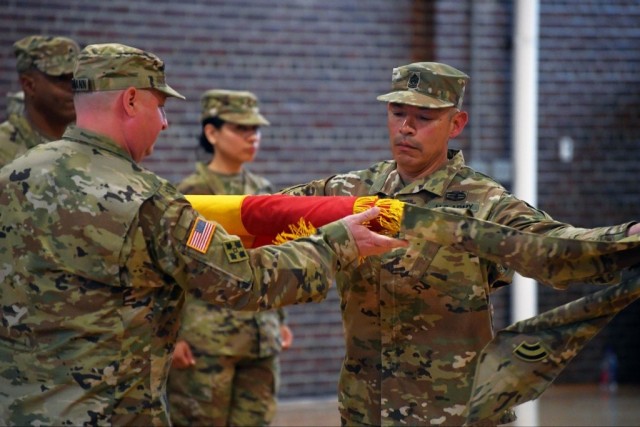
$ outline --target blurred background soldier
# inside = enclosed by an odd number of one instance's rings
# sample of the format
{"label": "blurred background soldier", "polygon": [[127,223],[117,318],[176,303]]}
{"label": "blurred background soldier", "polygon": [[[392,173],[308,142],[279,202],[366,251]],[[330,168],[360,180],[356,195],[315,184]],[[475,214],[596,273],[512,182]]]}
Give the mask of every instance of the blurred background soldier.
{"label": "blurred background soldier", "polygon": [[[236,311],[187,297],[179,340],[176,345],[168,386],[171,418],[175,425],[268,425],[274,417],[279,379],[279,352],[291,345],[292,333],[284,323],[285,314],[283,309],[255,313]],[[252,92],[214,89],[205,92],[201,97],[202,113],[202,128],[199,144],[211,156],[207,163],[196,162],[196,171],[177,186],[183,194],[235,195],[273,193],[270,181],[247,170],[243,164],[254,161],[261,141],[260,127],[270,124],[259,111],[257,98]]]}
{"label": "blurred background soldier", "polygon": [[[13,43],[16,60],[16,65],[22,92],[10,95],[7,120],[0,125],[0,167],[27,150],[41,143],[61,138],[66,127],[76,119],[71,84],[73,70],[80,47],[74,40],[64,37],[55,37],[32,35]],[[19,103],[21,95],[24,103],[21,110]]]}

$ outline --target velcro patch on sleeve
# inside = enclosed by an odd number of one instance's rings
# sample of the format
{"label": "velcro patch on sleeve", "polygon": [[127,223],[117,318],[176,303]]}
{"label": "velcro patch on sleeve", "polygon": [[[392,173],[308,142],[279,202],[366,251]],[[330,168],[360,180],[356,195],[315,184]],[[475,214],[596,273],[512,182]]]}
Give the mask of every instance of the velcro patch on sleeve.
{"label": "velcro patch on sleeve", "polygon": [[216,224],[198,217],[192,225],[186,245],[189,247],[202,253],[206,253],[208,249],[216,228]]}
{"label": "velcro patch on sleeve", "polygon": [[528,362],[537,362],[543,360],[549,356],[549,353],[543,345],[538,341],[534,343],[529,343],[524,341],[513,350],[513,354],[523,361]]}
{"label": "velcro patch on sleeve", "polygon": [[223,243],[225,253],[229,262],[232,263],[240,262],[248,259],[248,255],[240,239],[233,240],[228,240]]}

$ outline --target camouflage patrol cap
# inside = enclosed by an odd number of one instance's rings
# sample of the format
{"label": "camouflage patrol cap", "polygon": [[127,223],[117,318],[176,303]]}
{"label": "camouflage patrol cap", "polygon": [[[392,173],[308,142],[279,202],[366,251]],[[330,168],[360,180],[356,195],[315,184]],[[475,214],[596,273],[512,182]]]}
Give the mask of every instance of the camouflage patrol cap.
{"label": "camouflage patrol cap", "polygon": [[434,62],[419,62],[399,67],[393,69],[392,78],[392,92],[376,97],[381,101],[405,104],[434,109],[452,107],[461,108],[466,85],[469,79],[468,75],[448,65]]}
{"label": "camouflage patrol cap", "polygon": [[270,125],[269,121],[259,112],[257,97],[252,93],[247,91],[241,91],[214,89],[203,93],[201,97],[201,104],[202,108],[201,119],[203,120],[210,117],[218,117],[225,121],[238,124],[255,126],[264,125]]}
{"label": "camouflage patrol cap", "polygon": [[56,37],[36,35],[32,35],[24,38],[18,41],[13,44],[16,61],[17,72],[21,73],[33,67],[48,75],[55,76],[59,76],[65,74],[72,74],[80,48],[74,40],[64,37]]}
{"label": "camouflage patrol cap", "polygon": [[155,89],[169,96],[184,99],[186,98],[169,86],[165,81],[164,62],[154,54],[132,47],[116,43],[87,45],[79,54],[72,84],[74,92],[81,92],[122,90],[132,87],[143,89]]}

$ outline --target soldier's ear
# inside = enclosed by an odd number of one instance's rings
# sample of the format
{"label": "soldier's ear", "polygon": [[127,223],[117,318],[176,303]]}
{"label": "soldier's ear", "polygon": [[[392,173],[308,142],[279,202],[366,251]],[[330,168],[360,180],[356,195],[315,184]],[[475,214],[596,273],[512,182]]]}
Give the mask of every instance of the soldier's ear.
{"label": "soldier's ear", "polygon": [[213,124],[209,123],[204,126],[203,131],[204,134],[209,143],[213,146],[215,146],[217,134],[218,134],[218,131]]}
{"label": "soldier's ear", "polygon": [[132,116],[136,114],[136,108],[138,100],[138,96],[139,94],[135,87],[130,87],[123,91],[121,102],[123,108],[127,115]]}
{"label": "soldier's ear", "polygon": [[19,77],[19,81],[23,91],[25,93],[25,97],[30,97],[34,95],[37,89],[36,80],[32,74],[28,72],[23,72],[25,73],[20,73]]}
{"label": "soldier's ear", "polygon": [[457,111],[453,116],[451,120],[451,127],[449,135],[450,138],[454,138],[460,134],[466,125],[468,121],[469,117],[467,111]]}

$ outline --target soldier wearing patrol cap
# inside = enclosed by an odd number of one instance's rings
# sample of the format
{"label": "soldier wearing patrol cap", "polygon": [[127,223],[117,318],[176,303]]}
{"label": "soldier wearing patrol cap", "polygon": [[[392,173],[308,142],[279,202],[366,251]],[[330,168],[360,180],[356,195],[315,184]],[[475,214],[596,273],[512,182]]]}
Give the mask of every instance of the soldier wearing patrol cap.
{"label": "soldier wearing patrol cap", "polygon": [[[208,304],[195,298],[188,298],[167,387],[172,420],[175,425],[268,425],[275,415],[279,380],[279,352],[291,345],[292,333],[286,324],[284,310],[257,312],[243,312]],[[212,89],[201,94],[201,124],[200,147],[211,156],[204,162],[196,162],[194,173],[183,180],[176,188],[184,194],[216,195],[267,194],[275,192],[268,180],[249,171],[244,165],[255,160],[261,141],[260,127],[270,125],[269,121],[260,113],[257,96],[248,91]]]}
{"label": "soldier wearing patrol cap", "polygon": [[[429,241],[377,257],[369,257],[355,269],[339,273],[337,280],[344,324],[346,351],[339,383],[339,406],[343,425],[462,425],[466,423],[475,367],[481,350],[492,338],[492,309],[488,295],[511,282],[513,272],[499,263]],[[632,222],[614,226],[589,229],[578,228],[554,220],[547,214],[516,198],[497,182],[465,165],[462,152],[448,148],[448,142],[462,133],[469,116],[461,107],[469,77],[450,65],[433,62],[418,62],[396,67],[391,75],[391,91],[377,98],[387,103],[387,122],[392,159],[375,164],[367,169],[337,175],[286,189],[285,194],[375,196],[393,198],[426,208],[446,208],[464,215],[534,233],[584,240],[619,240],[640,231],[640,225]],[[538,239],[539,249],[522,253],[522,265],[539,266],[538,253],[551,253],[545,239]],[[417,224],[413,234],[437,233],[425,219],[404,217],[404,222]],[[494,418],[500,422],[510,422],[514,414],[503,411]]]}
{"label": "soldier wearing patrol cap", "polygon": [[41,143],[60,138],[67,126],[76,119],[70,82],[79,48],[78,44],[73,40],[65,37],[55,37],[34,35],[23,38],[13,44],[16,60],[16,66],[22,91],[12,95],[10,99],[10,109],[7,121],[0,125],[0,167],[27,150]]}
{"label": "soldier wearing patrol cap", "polygon": [[298,302],[323,300],[337,270],[355,264],[359,258],[407,244],[372,232],[361,223],[378,215],[375,209],[321,227],[319,234],[284,245],[245,250],[239,237],[230,235],[220,225],[199,215],[176,188],[138,163],[150,153],[158,134],[168,126],[163,107],[167,97],[184,97],[166,83],[164,62],[154,54],[129,46],[111,43],[87,46],[80,52],[74,74],[76,125],[68,128],[61,139],[37,146],[0,169],[1,241],[0,259],[0,343],[0,420],[7,425],[170,425],[165,386],[186,292],[210,303],[246,310],[271,309]]}

